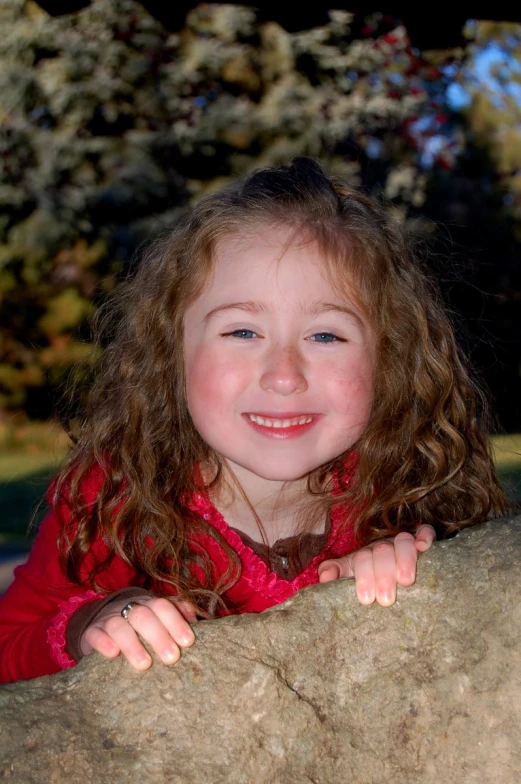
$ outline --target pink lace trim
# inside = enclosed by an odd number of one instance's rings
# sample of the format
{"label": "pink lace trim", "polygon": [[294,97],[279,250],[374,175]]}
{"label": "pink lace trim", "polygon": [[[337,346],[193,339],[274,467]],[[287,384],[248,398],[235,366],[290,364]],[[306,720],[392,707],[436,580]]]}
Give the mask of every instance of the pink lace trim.
{"label": "pink lace trim", "polygon": [[105,597],[89,589],[88,592],[80,596],[75,596],[59,604],[60,610],[59,614],[55,616],[47,632],[47,641],[51,648],[53,656],[63,670],[76,665],[76,661],[66,653],[66,629],[70,616],[81,606],[95,599],[100,599]]}

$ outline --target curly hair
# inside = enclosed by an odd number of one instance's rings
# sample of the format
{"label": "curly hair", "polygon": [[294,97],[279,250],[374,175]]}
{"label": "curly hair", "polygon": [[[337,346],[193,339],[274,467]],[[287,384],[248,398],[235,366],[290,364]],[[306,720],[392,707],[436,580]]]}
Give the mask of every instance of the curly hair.
{"label": "curly hair", "polygon": [[[107,547],[107,559],[92,568],[89,578],[96,586],[96,576],[118,554],[142,575],[145,586],[169,583],[178,597],[190,600],[203,613],[211,612],[240,575],[240,559],[207,522],[188,510],[187,501],[202,482],[195,466],[210,465],[215,468],[211,488],[223,481],[223,461],[204,441],[194,426],[187,406],[183,362],[183,317],[188,306],[200,293],[210,278],[217,242],[268,224],[291,228],[319,245],[328,275],[341,294],[344,285],[353,286],[376,337],[374,397],[368,425],[356,444],[329,464],[319,466],[307,477],[315,511],[329,512],[333,505],[346,503],[357,512],[354,524],[360,545],[406,530],[413,531],[419,522],[430,523],[441,537],[483,520],[505,514],[510,506],[495,474],[487,434],[486,399],[472,378],[434,281],[411,251],[404,230],[382,204],[327,174],[316,161],[298,157],[287,165],[259,170],[219,192],[208,194],[164,237],[152,244],[135,271],[100,310],[97,319],[98,338],[108,343],[98,364],[74,447],[54,486],[54,505],[67,500],[73,523],[64,529],[61,544],[63,561],[70,580],[79,581],[81,564],[98,536]],[[227,553],[230,568],[220,579],[213,578],[208,554],[192,540],[199,531],[215,537]],[[339,495],[332,495],[331,472],[339,474],[351,454],[356,453],[354,477]],[[95,466],[101,467],[103,479],[95,504],[87,504],[81,487]],[[204,578],[195,579],[193,565],[197,563]]]}

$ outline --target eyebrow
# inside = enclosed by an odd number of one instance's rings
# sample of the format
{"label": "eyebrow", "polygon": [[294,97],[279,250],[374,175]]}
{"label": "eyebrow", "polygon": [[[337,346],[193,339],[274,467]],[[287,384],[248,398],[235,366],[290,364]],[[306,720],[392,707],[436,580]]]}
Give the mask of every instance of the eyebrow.
{"label": "eyebrow", "polygon": [[[361,318],[355,310],[346,305],[318,301],[312,303],[308,306],[301,309],[302,315],[318,316],[323,313],[334,312],[341,313],[350,317],[358,324],[361,329],[365,331],[366,326]],[[252,301],[248,301],[229,303],[221,305],[211,310],[204,318],[204,322],[207,323],[214,317],[223,312],[231,310],[242,310],[246,312],[256,314],[269,312],[270,309],[267,303],[260,301]]]}

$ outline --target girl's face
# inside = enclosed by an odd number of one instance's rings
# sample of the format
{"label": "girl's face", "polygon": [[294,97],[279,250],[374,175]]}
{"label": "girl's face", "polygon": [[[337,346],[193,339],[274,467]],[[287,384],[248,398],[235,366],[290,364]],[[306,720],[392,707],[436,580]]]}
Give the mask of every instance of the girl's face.
{"label": "girl's face", "polygon": [[350,295],[340,297],[329,281],[320,251],[314,243],[287,245],[291,230],[267,227],[250,234],[227,239],[216,248],[213,274],[206,289],[187,309],[184,322],[185,339],[184,348],[188,407],[194,422],[203,439],[226,460],[245,488],[252,488],[258,480],[287,481],[296,480],[350,448],[362,434],[369,417],[373,394],[374,335],[363,312]]}

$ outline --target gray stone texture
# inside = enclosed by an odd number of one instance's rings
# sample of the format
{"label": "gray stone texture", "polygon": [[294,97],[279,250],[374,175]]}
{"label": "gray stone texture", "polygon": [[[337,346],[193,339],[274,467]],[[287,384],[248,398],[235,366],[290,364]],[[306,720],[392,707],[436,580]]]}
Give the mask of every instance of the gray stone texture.
{"label": "gray stone texture", "polygon": [[521,518],[485,523],[438,544],[420,558],[418,582],[401,592],[393,608],[358,605],[351,580],[306,589],[284,604],[261,615],[240,616],[196,624],[197,642],[169,669],[156,661],[149,671],[139,674],[120,659],[109,663],[95,654],[65,673],[2,687],[0,691],[0,778],[14,784],[123,782],[189,784],[387,784],[478,784],[518,784],[521,780],[521,574]]}

